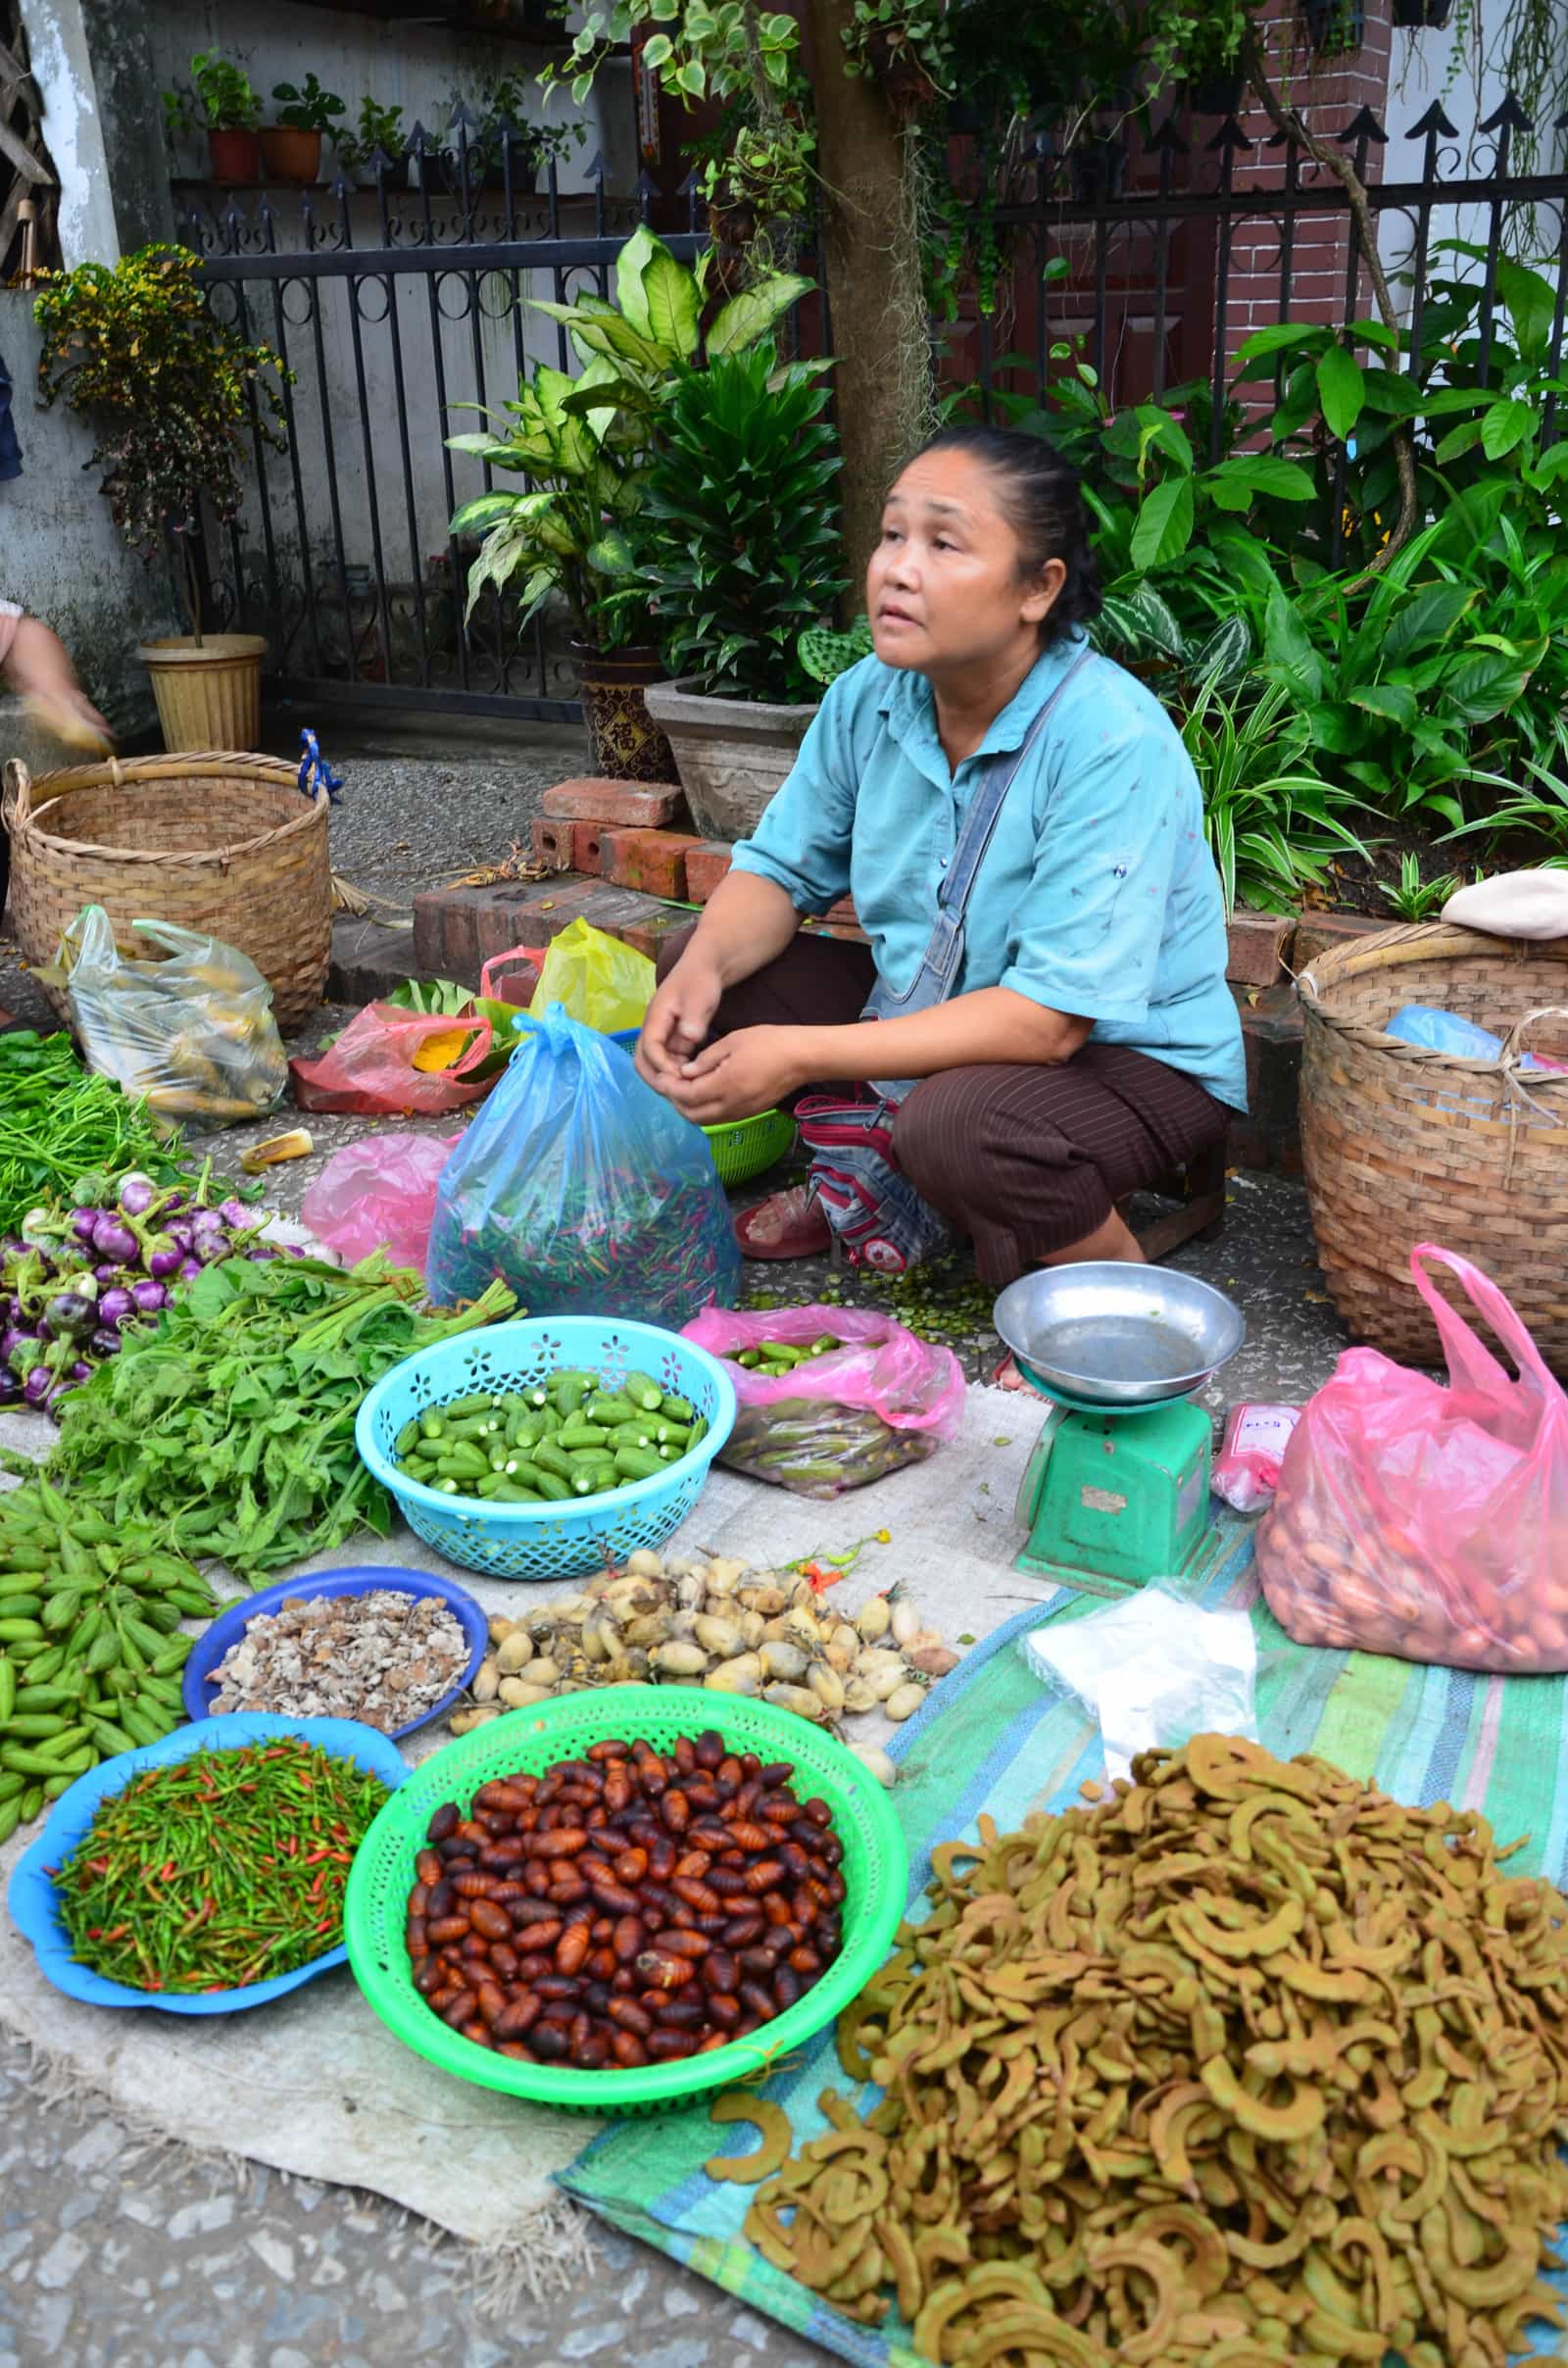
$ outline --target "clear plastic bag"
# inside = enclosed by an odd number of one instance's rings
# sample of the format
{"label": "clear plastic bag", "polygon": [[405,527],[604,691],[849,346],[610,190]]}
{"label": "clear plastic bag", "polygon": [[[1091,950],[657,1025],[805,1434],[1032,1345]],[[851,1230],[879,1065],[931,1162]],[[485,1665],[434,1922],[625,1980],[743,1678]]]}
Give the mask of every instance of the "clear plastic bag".
{"label": "clear plastic bag", "polygon": [[325,1050],[314,1059],[294,1058],[289,1063],[296,1102],[303,1110],[411,1115],[441,1115],[480,1101],[497,1079],[491,1061],[494,1026],[490,1016],[416,1012],[389,1002],[375,1002],[364,1007]]}
{"label": "clear plastic bag", "polygon": [[[1505,1674],[1568,1671],[1568,1401],[1502,1291],[1464,1258],[1425,1243],[1411,1253],[1412,1275],[1438,1325],[1448,1369],[1448,1386],[1362,1347],[1342,1355],[1333,1379],[1308,1402],[1285,1454],[1276,1501],[1257,1534],[1256,1560],[1268,1606],[1295,1641]],[[1447,1267],[1519,1369],[1510,1375],[1432,1282],[1424,1263],[1434,1258]]]}
{"label": "clear plastic bag", "polygon": [[703,1135],[638,1076],[627,1053],[555,1009],[523,1033],[501,1081],[448,1160],[441,1177],[426,1272],[430,1296],[443,1306],[472,1301],[498,1276],[519,1296],[519,1315],[601,1314],[680,1327],[709,1303],[734,1300],[741,1267],[727,1203]]}
{"label": "clear plastic bag", "polygon": [[[928,1455],[940,1442],[955,1439],[961,1424],[965,1388],[961,1367],[951,1351],[922,1341],[892,1318],[874,1311],[812,1306],[754,1314],[710,1307],[685,1327],[687,1337],[728,1362],[741,1406],[737,1423],[718,1459],[741,1472],[809,1497],[830,1499]],[[734,1361],[738,1354],[760,1353],[765,1343],[803,1351],[803,1361],[776,1379]],[[829,1337],[841,1345],[812,1356],[809,1351]]]}
{"label": "clear plastic bag", "polygon": [[396,1266],[424,1268],[440,1174],[459,1137],[392,1132],[338,1149],[307,1192],[301,1209],[302,1220],[316,1239],[351,1265],[384,1246]]}
{"label": "clear plastic bag", "polygon": [[1127,1599],[1075,1620],[1051,1622],[1021,1638],[1018,1650],[1035,1675],[1068,1693],[1101,1724],[1109,1777],[1127,1777],[1135,1754],[1153,1748],[1175,1748],[1200,1733],[1223,1733],[1259,1741],[1255,1718],[1256,1646],[1250,1622],[1245,1611],[1201,1609],[1180,1579],[1153,1579]]}
{"label": "clear plastic bag", "polygon": [[641,1026],[655,988],[655,966],[648,958],[596,928],[579,916],[553,940],[545,957],[531,1008],[546,1012],[559,1002],[567,1017],[606,1033]]}
{"label": "clear plastic bag", "polygon": [[88,1065],[147,1101],[155,1112],[196,1130],[255,1119],[277,1106],[287,1081],[287,1067],[267,981],[247,957],[220,940],[149,917],[131,924],[139,938],[168,950],[167,960],[134,960],[120,953],[106,910],[90,904],[61,940],[58,974],[64,977],[72,1020]]}

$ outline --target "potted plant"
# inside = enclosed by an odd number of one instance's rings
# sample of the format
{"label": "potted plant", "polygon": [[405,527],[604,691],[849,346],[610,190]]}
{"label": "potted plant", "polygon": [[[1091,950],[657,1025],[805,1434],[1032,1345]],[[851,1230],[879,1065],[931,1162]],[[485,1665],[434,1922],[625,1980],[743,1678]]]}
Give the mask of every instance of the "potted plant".
{"label": "potted plant", "polygon": [[262,104],[245,72],[213,52],[195,52],[190,63],[193,89],[164,92],[165,123],[171,135],[206,127],[212,179],[224,185],[256,181],[260,177],[261,160],[257,129]]}
{"label": "potted plant", "polygon": [[285,448],[279,385],[285,373],[276,356],[214,318],[206,302],[198,257],[183,247],[154,245],[109,267],[92,261],[68,273],[47,273],[33,310],[41,332],[39,386],[43,408],[60,401],[90,422],[98,440],[86,466],[98,467],[116,524],[148,564],[163,551],[172,555],[191,632],[143,644],[137,652],[149,668],[169,749],[255,748],[259,734],[260,674],[268,644],[260,634],[204,632],[197,544],[205,506],[220,523],[236,518],[243,495],[253,420],[274,449]]}
{"label": "potted plant", "polygon": [[[569,616],[595,769],[613,778],[673,778],[668,745],[644,705],[645,693],[664,672],[651,630],[641,561],[643,493],[662,416],[676,372],[700,360],[707,276],[684,267],[644,227],[619,251],[613,303],[594,294],[569,305],[532,299],[532,307],[564,325],[587,367],[577,380],[538,368],[512,406],[502,431],[449,439],[456,449],[529,479],[529,492],[486,494],[459,509],[452,533],[482,533],[485,539],[469,576],[469,606],[486,585],[523,576],[523,624],[552,591],[564,596]],[[811,283],[774,272],[717,311],[707,332],[709,358],[738,350],[759,337]]]}
{"label": "potted plant", "polygon": [[1452,0],[1393,0],[1392,21],[1395,27],[1406,29],[1439,28],[1447,25],[1452,10]]}
{"label": "potted plant", "polygon": [[287,81],[274,85],[271,96],[280,104],[277,123],[263,128],[260,135],[263,160],[269,176],[295,183],[311,184],[319,178],[322,136],[346,111],[342,97],[323,88],[312,70],[301,87]]}
{"label": "potted plant", "polygon": [[401,106],[383,107],[368,95],[361,98],[355,127],[334,132],[334,142],[343,170],[365,186],[401,190],[408,186],[409,171]]}
{"label": "potted plant", "polygon": [[647,707],[668,735],[697,828],[706,836],[731,840],[749,835],[791,767],[815,707],[815,681],[799,654],[800,635],[829,615],[844,586],[835,483],[842,465],[835,432],[824,417],[829,395],[815,365],[782,364],[770,337],[697,369],[679,370],[660,420],[660,453],[648,476],[645,501],[652,554],[642,571],[672,680],[649,688]]}

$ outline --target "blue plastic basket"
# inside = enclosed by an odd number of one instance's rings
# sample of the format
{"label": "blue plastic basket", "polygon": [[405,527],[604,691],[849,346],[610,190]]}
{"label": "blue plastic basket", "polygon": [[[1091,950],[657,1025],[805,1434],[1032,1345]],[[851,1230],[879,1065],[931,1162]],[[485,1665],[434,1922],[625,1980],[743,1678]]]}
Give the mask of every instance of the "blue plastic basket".
{"label": "blue plastic basket", "polygon": [[[660,1547],[689,1515],[736,1417],[736,1390],[720,1361],[676,1334],[644,1323],[582,1316],[527,1320],[486,1327],[420,1351],[388,1372],[363,1402],[356,1423],[356,1444],[366,1464],[394,1497],[414,1532],[448,1558],[497,1577],[561,1581],[623,1561],[635,1549]],[[686,1398],[709,1424],[707,1437],[663,1472],[589,1498],[541,1505],[510,1505],[439,1492],[403,1474],[394,1460],[394,1442],[406,1423],[425,1410],[480,1390],[503,1392],[524,1388],[561,1368],[594,1368],[614,1389],[628,1370],[643,1370],[668,1393]]]}
{"label": "blue plastic basket", "polygon": [[226,2013],[262,2004],[347,1961],[347,1948],[342,1944],[295,1971],[230,1991],[196,1995],[150,1993],[108,1980],[74,1960],[48,1867],[59,1865],[87,1834],[101,1800],[118,1792],[145,1767],[179,1760],[203,1749],[227,1750],[295,1735],[358,1765],[395,1790],[410,1772],[391,1740],[358,1722],[237,1713],[185,1726],[152,1746],[119,1754],[78,1778],[56,1803],[42,1832],[15,1865],[7,1901],[14,1923],[33,1948],[42,1976],[66,1995],[94,2005],[149,2008],[187,2016]]}
{"label": "blue plastic basket", "polygon": [[367,1595],[383,1589],[416,1597],[440,1598],[459,1618],[468,1650],[468,1660],[460,1682],[421,1715],[389,1733],[393,1742],[437,1719],[456,1706],[472,1680],[488,1648],[487,1616],[476,1601],[455,1582],[444,1577],[396,1565],[361,1565],[339,1567],[295,1578],[241,1600],[212,1623],[196,1641],[184,1665],[181,1689],[186,1716],[193,1720],[241,1715],[214,1711],[219,1666],[255,1617],[276,1612],[285,1602]]}

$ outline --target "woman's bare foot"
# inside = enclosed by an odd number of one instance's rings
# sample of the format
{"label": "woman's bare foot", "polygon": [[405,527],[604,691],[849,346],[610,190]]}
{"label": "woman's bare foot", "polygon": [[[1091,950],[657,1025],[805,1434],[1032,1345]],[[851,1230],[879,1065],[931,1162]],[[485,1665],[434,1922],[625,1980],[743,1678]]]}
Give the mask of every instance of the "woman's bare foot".
{"label": "woman's bare foot", "polygon": [[786,1260],[821,1254],[829,1248],[831,1236],[827,1221],[808,1187],[797,1186],[776,1192],[735,1219],[735,1236],[744,1257],[761,1260]]}

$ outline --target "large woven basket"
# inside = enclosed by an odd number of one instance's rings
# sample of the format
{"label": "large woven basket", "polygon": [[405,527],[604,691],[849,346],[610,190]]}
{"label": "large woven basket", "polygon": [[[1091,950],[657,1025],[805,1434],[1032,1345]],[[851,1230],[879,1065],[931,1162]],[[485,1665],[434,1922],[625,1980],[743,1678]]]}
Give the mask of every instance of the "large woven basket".
{"label": "large woven basket", "polygon": [[[1396,927],[1325,955],[1297,980],[1305,1017],[1301,1101],[1302,1148],[1319,1254],[1337,1308],[1355,1336],[1407,1362],[1439,1360],[1438,1335],[1409,1280],[1409,1251],[1426,1239],[1471,1258],[1505,1291],[1555,1371],[1568,1376],[1568,1076],[1522,1069],[1524,1052],[1568,1061],[1568,939],[1527,944],[1435,922]],[[1387,1034],[1386,1021],[1410,1003],[1446,1009],[1504,1039],[1498,1060],[1471,1060],[1433,1053]]]}
{"label": "large woven basket", "polygon": [[[207,752],[101,762],[30,777],[20,763],[7,765],[4,818],[12,839],[11,912],[16,938],[30,963],[52,962],[61,935],[88,903],[104,906],[120,946],[135,953],[134,920],[153,917],[212,934],[247,955],[270,984],[277,1022],[284,1030],[301,1025],[319,1001],[330,956],[331,913],[327,794],[301,795],[294,765],[257,753]],[[58,1012],[67,1017],[64,994],[44,986]]]}

